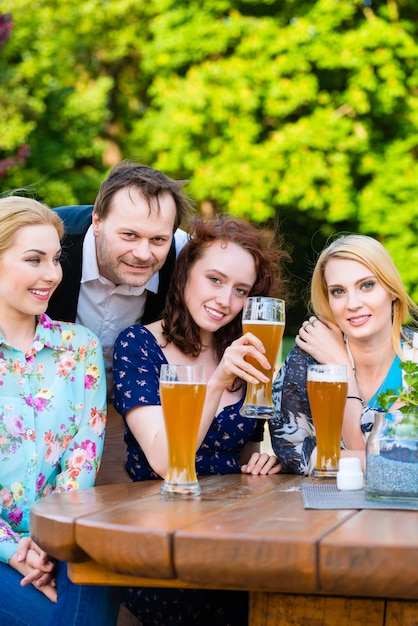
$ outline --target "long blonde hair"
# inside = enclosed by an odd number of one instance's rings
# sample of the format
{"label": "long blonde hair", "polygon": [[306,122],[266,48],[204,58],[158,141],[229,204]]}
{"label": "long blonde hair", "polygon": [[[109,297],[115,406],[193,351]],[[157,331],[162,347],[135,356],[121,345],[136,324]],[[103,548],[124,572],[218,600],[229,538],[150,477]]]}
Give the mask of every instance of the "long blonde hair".
{"label": "long blonde hair", "polygon": [[17,231],[24,226],[49,224],[53,226],[56,230],[61,241],[64,234],[64,226],[60,217],[53,211],[45,205],[34,199],[16,195],[0,197],[0,255],[11,246]]}
{"label": "long blonde hair", "polygon": [[392,306],[392,345],[396,353],[402,356],[400,340],[402,335],[402,326],[410,317],[415,323],[418,319],[418,307],[406,291],[398,270],[390,255],[383,245],[375,239],[365,235],[351,234],[340,237],[335,240],[322,251],[317,261],[312,277],[310,303],[312,310],[318,317],[324,317],[336,323],[331,311],[327,286],[325,279],[325,268],[329,258],[337,258],[357,261],[370,269],[380,283],[394,300]]}

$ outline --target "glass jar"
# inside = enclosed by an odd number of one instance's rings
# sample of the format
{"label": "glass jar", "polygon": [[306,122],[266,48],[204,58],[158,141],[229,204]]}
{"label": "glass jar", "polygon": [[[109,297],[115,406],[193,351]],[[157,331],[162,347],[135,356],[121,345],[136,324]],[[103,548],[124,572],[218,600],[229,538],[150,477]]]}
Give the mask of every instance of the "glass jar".
{"label": "glass jar", "polygon": [[366,446],[366,467],[365,494],[367,499],[387,499],[406,504],[411,503],[417,504],[418,498],[418,413],[403,413],[399,411],[387,412],[376,411],[374,425]]}

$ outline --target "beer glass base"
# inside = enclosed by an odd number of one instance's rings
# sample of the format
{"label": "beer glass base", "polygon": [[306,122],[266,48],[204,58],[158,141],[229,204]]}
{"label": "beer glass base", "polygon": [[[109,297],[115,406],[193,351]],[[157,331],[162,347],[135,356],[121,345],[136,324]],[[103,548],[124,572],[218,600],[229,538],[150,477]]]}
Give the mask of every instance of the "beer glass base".
{"label": "beer glass base", "polygon": [[261,406],[248,404],[244,404],[241,408],[239,412],[242,417],[264,419],[271,419],[276,417],[276,412],[272,406]]}
{"label": "beer glass base", "polygon": [[336,479],[338,471],[338,469],[328,469],[330,470],[319,469],[315,468],[312,473],[311,476],[315,479]]}
{"label": "beer glass base", "polygon": [[184,496],[193,497],[201,495],[201,488],[199,482],[183,483],[172,483],[165,481],[161,487],[160,492],[162,495],[175,496]]}

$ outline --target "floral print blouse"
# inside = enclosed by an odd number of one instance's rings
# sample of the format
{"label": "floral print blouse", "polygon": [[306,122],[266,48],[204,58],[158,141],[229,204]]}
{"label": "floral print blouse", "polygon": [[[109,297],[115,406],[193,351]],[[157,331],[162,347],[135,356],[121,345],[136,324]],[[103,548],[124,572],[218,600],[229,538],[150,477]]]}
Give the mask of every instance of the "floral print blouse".
{"label": "floral print blouse", "polygon": [[[296,346],[290,352],[273,383],[273,400],[278,416],[268,422],[273,450],[282,465],[282,472],[308,475],[312,471],[315,460],[316,437],[307,394],[306,383],[308,366],[317,363],[312,357]],[[363,409],[360,419],[360,425],[365,442],[372,429],[374,422],[374,411],[380,408],[376,400],[378,393],[383,392],[390,388],[397,389],[402,385],[402,373],[399,366],[400,358],[396,356],[384,382],[378,391]],[[403,332],[402,348],[405,360],[412,360],[418,363],[418,335],[404,327]],[[344,441],[340,445],[344,449]]]}
{"label": "floral print blouse", "polygon": [[36,500],[54,493],[93,486],[100,464],[103,447],[106,418],[106,385],[101,347],[96,336],[86,328],[77,324],[54,322],[44,313],[38,320],[33,345],[26,354],[9,345],[0,334],[0,562],[7,562],[15,552],[22,536],[29,535],[30,507]]}
{"label": "floral print blouse", "polygon": [[[130,408],[142,405],[160,405],[159,382],[161,365],[168,362],[151,332],[138,323],[121,332],[115,343],[114,362],[114,406],[123,417]],[[196,471],[199,476],[217,474],[240,473],[240,455],[245,444],[249,441],[262,441],[263,435],[264,420],[240,417],[239,410],[244,401],[244,394],[237,403],[225,407],[214,418],[203,441],[196,454]],[[133,481],[147,480],[160,478],[153,470],[149,464],[145,454],[128,427],[125,434],[125,441],[127,445],[127,457],[126,468]]]}

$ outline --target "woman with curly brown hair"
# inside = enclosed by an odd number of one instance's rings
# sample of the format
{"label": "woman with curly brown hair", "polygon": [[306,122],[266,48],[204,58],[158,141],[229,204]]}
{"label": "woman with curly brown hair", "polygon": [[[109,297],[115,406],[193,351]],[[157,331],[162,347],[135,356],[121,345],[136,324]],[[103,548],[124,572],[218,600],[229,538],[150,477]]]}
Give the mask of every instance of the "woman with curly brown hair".
{"label": "woman with curly brown hair", "polygon": [[[163,415],[159,394],[160,366],[165,363],[205,365],[207,378],[207,393],[197,441],[196,466],[198,475],[234,473],[273,474],[281,470],[276,458],[260,451],[260,442],[263,438],[264,421],[240,417],[239,410],[244,401],[246,382],[266,382],[265,375],[244,358],[251,355],[267,370],[275,365],[267,361],[263,344],[251,333],[242,334],[241,314],[247,296],[276,295],[276,285],[280,277],[281,263],[288,255],[265,237],[261,231],[244,221],[231,218],[219,218],[207,222],[195,221],[190,240],[179,254],[166,302],[166,312],[163,320],[144,326],[131,326],[119,335],[115,345],[114,362],[115,406],[125,420],[127,428],[125,439],[128,447],[127,470],[134,481],[164,477],[168,466],[168,453]],[[246,618],[246,594],[226,592],[219,601],[219,592],[200,591],[179,595],[178,591],[156,591],[134,590],[127,603],[144,624],[190,624],[197,619],[199,624],[242,625]],[[216,606],[206,600],[212,592],[217,599]],[[245,598],[241,604],[236,598]]]}

